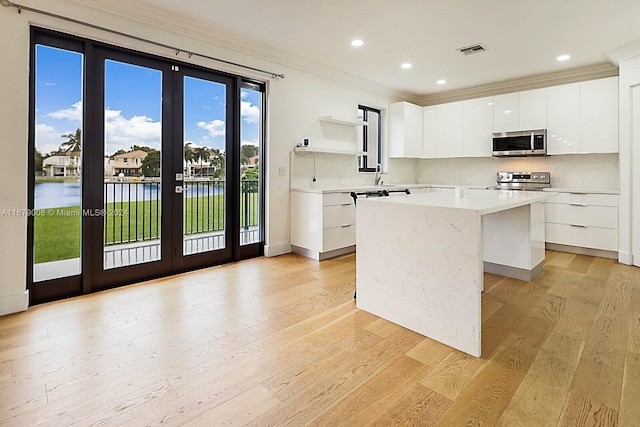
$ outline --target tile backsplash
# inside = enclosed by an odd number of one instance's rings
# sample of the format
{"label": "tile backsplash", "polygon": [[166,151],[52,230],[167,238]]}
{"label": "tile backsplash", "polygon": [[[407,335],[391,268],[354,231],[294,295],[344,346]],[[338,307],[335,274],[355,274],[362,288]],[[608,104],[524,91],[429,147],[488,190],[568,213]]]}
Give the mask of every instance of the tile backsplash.
{"label": "tile backsplash", "polygon": [[619,189],[619,165],[618,154],[588,154],[584,155],[560,155],[541,157],[507,158],[461,158],[447,159],[417,160],[417,170],[416,183],[431,183],[477,185],[495,185],[496,173],[500,171],[547,171],[551,173],[551,187],[579,187],[599,189]]}
{"label": "tile backsplash", "polygon": [[[599,189],[619,189],[619,167],[618,154],[589,154],[587,155],[561,155],[542,157],[508,158],[462,158],[417,160],[411,159],[389,159],[382,180],[386,183],[398,183],[405,184],[416,183],[478,185],[495,185],[496,172],[501,171],[547,171],[551,173],[552,187],[579,187]],[[315,186],[319,188],[331,188],[374,184],[374,173],[358,173],[358,160],[356,156],[321,153],[316,153],[315,171],[316,181]],[[314,168],[312,154],[301,156],[291,152],[291,187],[311,187]]]}
{"label": "tile backsplash", "polygon": [[[316,181],[315,187],[322,188],[350,187],[364,185],[374,185],[375,173],[358,173],[358,157],[351,155],[316,153],[315,170]],[[306,154],[300,155],[292,152],[290,160],[291,180],[291,187],[298,188],[306,188],[311,187],[314,170],[313,154]],[[391,159],[386,166],[382,175],[382,181],[386,183],[416,183],[416,159]]]}

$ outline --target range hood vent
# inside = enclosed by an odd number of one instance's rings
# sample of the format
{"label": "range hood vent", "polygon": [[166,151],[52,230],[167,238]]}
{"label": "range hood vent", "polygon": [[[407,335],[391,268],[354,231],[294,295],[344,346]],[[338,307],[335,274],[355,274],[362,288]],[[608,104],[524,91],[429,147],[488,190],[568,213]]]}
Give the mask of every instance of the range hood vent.
{"label": "range hood vent", "polygon": [[487,49],[484,45],[480,44],[476,44],[474,45],[468,46],[457,49],[457,50],[465,55],[469,55],[477,53],[486,51]]}

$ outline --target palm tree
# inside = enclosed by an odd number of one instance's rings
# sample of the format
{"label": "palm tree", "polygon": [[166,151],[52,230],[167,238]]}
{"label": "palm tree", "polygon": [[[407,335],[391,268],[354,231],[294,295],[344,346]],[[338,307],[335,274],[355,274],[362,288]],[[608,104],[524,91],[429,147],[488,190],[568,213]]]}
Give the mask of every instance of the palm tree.
{"label": "palm tree", "polygon": [[194,150],[192,147],[192,143],[191,142],[187,142],[184,146],[184,152],[185,172],[186,176],[191,176],[191,166],[196,160],[196,158]]}
{"label": "palm tree", "polygon": [[224,169],[226,161],[225,156],[225,152],[218,149],[212,149],[211,158],[210,156],[211,161],[211,165],[214,169],[214,178],[224,177]]}
{"label": "palm tree", "polygon": [[81,129],[79,128],[73,133],[61,135],[62,138],[67,138],[67,141],[62,143],[59,148],[59,151],[64,152],[81,152],[81,141],[82,143],[81,135]]}
{"label": "palm tree", "polygon": [[200,175],[202,175],[203,165],[203,161],[208,161],[211,155],[211,153],[208,147],[198,147],[194,150],[194,154],[199,161],[200,163]]}

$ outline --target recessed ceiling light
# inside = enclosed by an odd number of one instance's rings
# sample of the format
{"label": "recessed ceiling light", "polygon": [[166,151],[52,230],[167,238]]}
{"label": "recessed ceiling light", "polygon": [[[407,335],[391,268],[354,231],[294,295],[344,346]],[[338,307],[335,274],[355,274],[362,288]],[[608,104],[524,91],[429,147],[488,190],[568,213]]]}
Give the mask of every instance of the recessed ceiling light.
{"label": "recessed ceiling light", "polygon": [[511,110],[506,110],[503,112],[507,114],[511,113]]}
{"label": "recessed ceiling light", "polygon": [[438,80],[435,82],[439,85],[442,85],[446,83],[446,80],[442,79]]}
{"label": "recessed ceiling light", "polygon": [[363,40],[359,39],[355,39],[351,41],[351,45],[355,47],[359,47],[363,45]]}
{"label": "recessed ceiling light", "polygon": [[487,105],[491,106],[495,104],[493,102],[489,102]]}
{"label": "recessed ceiling light", "polygon": [[556,58],[558,62],[559,61],[565,61],[570,59],[570,55],[566,54],[562,54],[564,55],[561,55]]}
{"label": "recessed ceiling light", "polygon": [[401,68],[406,69],[408,69],[412,67],[412,64],[410,63],[403,63],[401,66]]}

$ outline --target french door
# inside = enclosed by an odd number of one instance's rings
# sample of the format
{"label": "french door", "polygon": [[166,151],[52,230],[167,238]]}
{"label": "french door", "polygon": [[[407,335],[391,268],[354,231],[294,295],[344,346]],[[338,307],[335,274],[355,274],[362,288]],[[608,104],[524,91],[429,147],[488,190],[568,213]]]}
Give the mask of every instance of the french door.
{"label": "french door", "polygon": [[[111,287],[262,254],[263,246],[263,189],[259,163],[262,152],[262,118],[264,114],[263,85],[233,76],[88,41],[64,37],[47,31],[33,30],[32,118],[31,150],[34,160],[30,172],[30,207],[33,211],[29,221],[29,284],[32,303]],[[47,143],[40,130],[61,129],[55,120],[73,119],[74,131],[76,145],[68,149],[71,141],[64,141],[59,148]],[[48,185],[49,191],[70,185],[78,191],[65,205],[58,199],[46,200],[43,184]],[[41,83],[45,80],[65,93],[56,98]],[[56,99],[66,99],[67,108],[56,104]],[[56,230],[70,229],[72,233],[60,235]],[[74,247],[68,254],[58,253],[68,247]],[[70,167],[70,159],[74,160],[75,170]]]}

